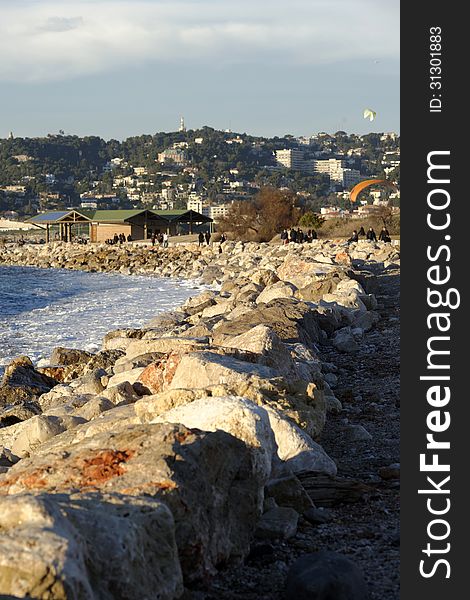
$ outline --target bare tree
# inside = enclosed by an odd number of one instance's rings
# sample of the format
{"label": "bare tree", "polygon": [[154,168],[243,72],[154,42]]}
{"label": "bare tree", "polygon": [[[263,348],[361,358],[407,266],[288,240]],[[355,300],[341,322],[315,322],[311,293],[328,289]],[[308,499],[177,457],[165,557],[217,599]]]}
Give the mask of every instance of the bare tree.
{"label": "bare tree", "polygon": [[268,241],[285,228],[289,228],[297,222],[301,211],[296,205],[296,195],[288,190],[280,190],[270,187],[265,187],[260,189],[259,193],[251,199],[235,202],[231,207],[228,214],[220,223],[221,227],[227,231],[232,231],[239,238],[245,237],[259,241]]}

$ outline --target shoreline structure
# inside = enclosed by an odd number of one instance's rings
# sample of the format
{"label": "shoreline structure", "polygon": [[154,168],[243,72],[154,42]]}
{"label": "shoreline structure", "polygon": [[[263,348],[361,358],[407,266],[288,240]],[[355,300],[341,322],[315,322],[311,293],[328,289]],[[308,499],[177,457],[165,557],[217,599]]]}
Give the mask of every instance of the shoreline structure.
{"label": "shoreline structure", "polygon": [[[182,245],[154,250],[141,246],[74,246],[63,243],[2,247],[0,265],[58,268],[193,279],[215,287],[189,299],[178,309],[158,316],[143,328],[109,331],[98,354],[59,348],[52,353],[49,367],[37,368],[24,356],[7,365],[0,391],[0,593],[45,598],[149,598],[172,599],[201,586],[224,567],[244,561],[256,545],[266,540],[287,540],[295,536],[299,523],[308,518],[322,505],[320,499],[302,484],[303,479],[334,490],[336,465],[321,447],[321,434],[328,413],[339,414],[342,405],[334,393],[337,366],[322,360],[322,346],[355,358],[364,335],[381,320],[373,290],[376,274],[400,268],[399,247],[381,243],[314,240],[312,244],[288,245],[224,242],[222,254],[216,246]],[[362,576],[337,565],[351,598],[368,596]],[[303,583],[295,563],[287,576],[287,587]]]}

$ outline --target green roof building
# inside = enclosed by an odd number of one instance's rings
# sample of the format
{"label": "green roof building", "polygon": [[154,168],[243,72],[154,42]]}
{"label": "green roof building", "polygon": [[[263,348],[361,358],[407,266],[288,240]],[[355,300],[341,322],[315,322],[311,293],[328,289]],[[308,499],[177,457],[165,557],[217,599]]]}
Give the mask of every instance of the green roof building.
{"label": "green roof building", "polygon": [[181,233],[193,233],[194,225],[208,224],[212,223],[212,219],[200,213],[190,210],[171,210],[167,211],[147,210],[91,210],[81,209],[80,211],[72,209],[67,211],[55,211],[36,215],[28,221],[45,230],[46,234],[46,241],[50,241],[53,230],[56,238],[66,241],[71,241],[73,234],[73,226],[79,226],[88,225],[90,242],[103,242],[120,234],[124,234],[126,238],[130,235],[133,240],[148,240],[152,235],[165,232],[172,236]]}

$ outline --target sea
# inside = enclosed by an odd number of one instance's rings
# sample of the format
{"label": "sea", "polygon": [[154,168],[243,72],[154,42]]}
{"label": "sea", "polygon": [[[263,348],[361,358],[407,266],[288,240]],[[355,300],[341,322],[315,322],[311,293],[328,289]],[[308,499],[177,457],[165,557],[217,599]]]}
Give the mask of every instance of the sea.
{"label": "sea", "polygon": [[4,366],[18,355],[28,355],[35,364],[40,366],[46,364],[53,349],[58,346],[83,349],[93,352],[101,349],[103,336],[111,330],[119,328],[133,328],[142,326],[159,313],[175,308],[183,303],[188,297],[196,295],[201,289],[196,283],[174,279],[104,273],[91,273],[61,269],[42,269],[31,267],[0,267],[0,375],[4,370]]}

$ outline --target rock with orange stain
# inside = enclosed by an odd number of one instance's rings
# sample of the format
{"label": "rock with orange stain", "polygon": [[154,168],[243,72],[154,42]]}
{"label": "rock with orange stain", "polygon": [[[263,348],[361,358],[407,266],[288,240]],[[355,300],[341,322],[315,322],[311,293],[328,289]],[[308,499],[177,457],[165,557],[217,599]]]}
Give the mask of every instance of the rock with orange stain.
{"label": "rock with orange stain", "polygon": [[[240,440],[222,431],[204,432],[166,423],[135,425],[120,419],[115,426],[94,435],[86,435],[91,424],[84,424],[72,432],[67,432],[41,447],[34,457],[23,459],[0,477],[0,496],[10,496],[54,494],[75,494],[78,498],[89,493],[122,495],[130,507],[148,497],[165,502],[171,511],[176,525],[176,539],[184,575],[188,581],[200,579],[215,572],[217,565],[245,556],[262,507],[263,490],[267,480],[266,471],[262,469],[256,453]],[[125,412],[133,407],[127,406],[106,412],[105,417],[111,420],[113,412]],[[99,425],[100,418],[92,422]]]}
{"label": "rock with orange stain", "polygon": [[179,352],[172,352],[157,362],[151,364],[146,367],[139,377],[138,381],[152,394],[155,394],[167,388],[171,383],[182,356]]}
{"label": "rock with orange stain", "polygon": [[352,265],[352,260],[348,252],[347,252],[343,250],[343,251],[338,252],[335,256],[335,263],[343,265],[350,266]]}

